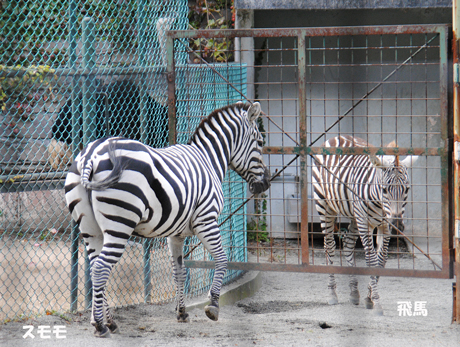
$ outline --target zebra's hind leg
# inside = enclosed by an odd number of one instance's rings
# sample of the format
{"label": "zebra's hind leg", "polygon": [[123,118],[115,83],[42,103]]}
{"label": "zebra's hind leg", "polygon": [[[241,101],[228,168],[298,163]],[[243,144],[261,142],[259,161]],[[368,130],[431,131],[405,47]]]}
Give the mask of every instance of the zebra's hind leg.
{"label": "zebra's hind leg", "polygon": [[126,235],[121,233],[114,238],[111,234],[105,234],[104,245],[99,256],[92,265],[91,270],[91,274],[93,286],[93,309],[94,325],[96,329],[94,335],[97,337],[110,337],[110,332],[115,333],[119,332],[118,326],[115,322],[108,306],[106,296],[106,285],[113,267],[119,260],[125,248],[130,234]]}
{"label": "zebra's hind leg", "polygon": [[[93,206],[90,202],[87,191],[80,185],[77,185],[66,193],[66,200],[75,208],[71,209],[73,219],[76,221],[79,226],[80,232],[84,241],[90,264],[91,277],[94,282],[94,269],[102,251],[104,243],[104,235],[95,217],[94,213]],[[101,337],[110,337],[110,331],[115,332],[114,325],[105,326],[102,321],[97,322],[95,312],[96,305],[95,307],[94,289],[93,294],[91,321],[91,324],[96,327],[95,335]]]}
{"label": "zebra's hind leg", "polygon": [[[349,267],[356,267],[355,261],[354,252],[358,235],[358,231],[356,226],[356,222],[354,220],[349,224],[348,232],[344,235],[343,242],[344,255],[345,255]],[[349,299],[352,304],[357,305],[359,304],[360,296],[358,288],[358,281],[356,276],[352,274],[349,279],[350,296]]]}
{"label": "zebra's hind leg", "polygon": [[227,257],[223,249],[221,239],[220,233],[216,220],[210,225],[204,225],[201,232],[197,230],[197,235],[204,246],[211,254],[215,262],[215,268],[213,281],[208,296],[210,300],[210,304],[205,307],[205,312],[208,318],[217,322],[219,315],[219,300],[222,283],[227,269],[227,264],[228,262]]}
{"label": "zebra's hind leg", "polygon": [[186,271],[183,265],[183,250],[184,238],[176,236],[168,237],[168,242],[169,248],[173,269],[173,275],[176,285],[176,307],[177,321],[181,323],[185,323],[189,322],[189,316],[186,310],[184,299],[184,286],[186,274]]}

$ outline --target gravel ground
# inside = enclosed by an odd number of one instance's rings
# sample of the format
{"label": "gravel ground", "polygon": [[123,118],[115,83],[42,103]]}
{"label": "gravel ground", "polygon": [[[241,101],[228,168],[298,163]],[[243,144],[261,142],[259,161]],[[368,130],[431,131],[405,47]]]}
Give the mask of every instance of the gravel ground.
{"label": "gravel ground", "polygon": [[[357,307],[348,302],[348,276],[337,276],[339,304],[335,306],[327,306],[325,294],[327,279],[326,274],[311,274],[262,272],[262,287],[255,295],[232,304],[221,307],[219,321],[214,322],[207,319],[202,309],[195,308],[190,311],[190,324],[180,324],[175,321],[174,304],[162,305],[142,305],[117,309],[113,313],[122,333],[114,335],[109,339],[95,339],[89,313],[66,314],[68,320],[55,316],[46,316],[23,322],[12,322],[0,326],[0,346],[82,346],[86,347],[123,346],[297,346],[375,346],[383,347],[408,346],[460,346],[460,325],[452,325],[452,280],[381,277],[380,282],[380,292],[385,312],[383,317],[374,316],[371,311],[365,309],[362,299],[366,292],[368,277],[360,276],[361,303]],[[402,316],[398,310],[398,302],[407,300],[413,304],[425,301],[426,316]],[[41,339],[37,332],[39,325],[57,326],[65,325],[65,339],[58,339],[51,333],[49,339]],[[33,325],[35,338],[22,338],[26,331],[23,325]]]}

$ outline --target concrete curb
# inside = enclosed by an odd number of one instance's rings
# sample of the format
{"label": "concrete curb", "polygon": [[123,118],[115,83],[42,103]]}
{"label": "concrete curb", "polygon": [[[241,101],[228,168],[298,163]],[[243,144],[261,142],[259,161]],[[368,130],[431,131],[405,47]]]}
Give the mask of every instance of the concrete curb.
{"label": "concrete curb", "polygon": [[[245,298],[253,296],[262,286],[262,273],[257,271],[251,271],[244,274],[241,278],[234,282],[222,288],[220,297],[219,302],[220,307],[233,304]],[[190,311],[194,309],[204,309],[205,306],[209,304],[209,299],[208,301],[207,295],[194,300],[197,300],[187,305],[186,306],[186,311]]]}

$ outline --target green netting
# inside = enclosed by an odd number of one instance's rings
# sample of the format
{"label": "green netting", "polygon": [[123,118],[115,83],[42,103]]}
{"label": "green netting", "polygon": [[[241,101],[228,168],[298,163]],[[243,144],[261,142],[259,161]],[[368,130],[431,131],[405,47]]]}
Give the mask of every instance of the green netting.
{"label": "green netting", "polygon": [[[246,64],[228,63],[226,64],[211,64],[211,68],[203,65],[180,65],[176,67],[176,85],[177,125],[177,143],[186,143],[204,116],[216,109],[241,100],[241,94],[237,90],[246,95]],[[237,261],[242,262],[247,261],[246,237],[243,232],[246,228],[245,207],[221,226],[221,230],[224,248],[226,248],[229,261]],[[223,185],[225,204],[224,208],[219,219],[220,224],[226,220],[228,216],[238,209],[245,199],[246,186],[243,180],[233,171],[229,171]],[[209,291],[213,271],[202,269],[190,269],[190,286],[190,291]],[[199,243],[198,238],[192,238],[186,241],[192,251],[188,258],[195,260],[212,260],[211,256],[201,247],[196,248],[193,246]],[[236,270],[227,270],[226,281],[238,277],[243,272]],[[226,82],[230,81],[233,87]]]}
{"label": "green netting", "polygon": [[[159,0],[115,1],[46,0],[0,2],[0,256],[0,320],[41,313],[87,308],[88,272],[83,244],[71,226],[70,216],[65,205],[63,183],[71,159],[88,141],[110,135],[120,135],[140,140],[153,147],[162,147],[168,144],[168,133],[165,31],[171,29],[187,29],[187,2],[179,0],[163,1]],[[165,239],[145,240],[132,238],[120,262],[113,271],[108,290],[110,305],[123,305],[144,302],[165,302],[174,298],[175,293]],[[186,142],[201,118],[214,109],[242,99],[210,70],[187,64],[188,54],[179,50],[175,55],[178,76],[177,81],[178,142]],[[234,230],[245,230],[245,216],[241,211],[222,226],[226,251],[231,261],[245,261],[245,235]],[[230,173],[224,185],[226,202],[223,219],[241,202],[245,195],[245,186],[235,174]],[[188,294],[195,295],[207,290],[210,283],[210,271],[190,270],[188,278]],[[238,65],[221,67],[216,65],[221,74],[244,89],[246,72],[244,66]],[[232,280],[239,272],[229,272],[224,282]],[[199,248],[192,253],[195,258]]]}

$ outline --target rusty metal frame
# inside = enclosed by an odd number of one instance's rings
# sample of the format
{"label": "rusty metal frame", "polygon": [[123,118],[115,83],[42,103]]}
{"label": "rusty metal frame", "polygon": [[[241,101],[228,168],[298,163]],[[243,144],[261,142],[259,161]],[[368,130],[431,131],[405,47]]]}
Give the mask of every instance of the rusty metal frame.
{"label": "rusty metal frame", "polygon": [[[251,263],[230,262],[227,268],[237,270],[248,270],[326,273],[413,277],[453,278],[453,214],[452,187],[453,177],[451,165],[452,151],[452,135],[449,131],[447,86],[448,80],[448,67],[447,50],[448,28],[444,25],[410,25],[404,26],[303,28],[267,29],[203,30],[169,31],[167,35],[167,66],[170,127],[170,143],[175,143],[175,82],[174,39],[213,38],[260,37],[264,38],[277,37],[297,37],[299,128],[299,144],[295,146],[268,146],[264,148],[264,154],[293,154],[300,158],[301,224],[300,234],[301,242],[301,264]],[[441,271],[431,270],[401,269],[315,265],[309,263],[308,210],[307,157],[316,154],[345,154],[352,155],[369,154],[439,156],[441,161],[442,231],[442,267]],[[378,147],[346,148],[328,148],[311,146],[317,141],[307,144],[307,116],[306,93],[307,71],[306,38],[316,36],[373,35],[390,35],[392,34],[437,34],[439,39],[441,131],[443,146],[436,148],[400,148]],[[184,260],[185,266],[193,268],[214,268],[213,262]]]}

